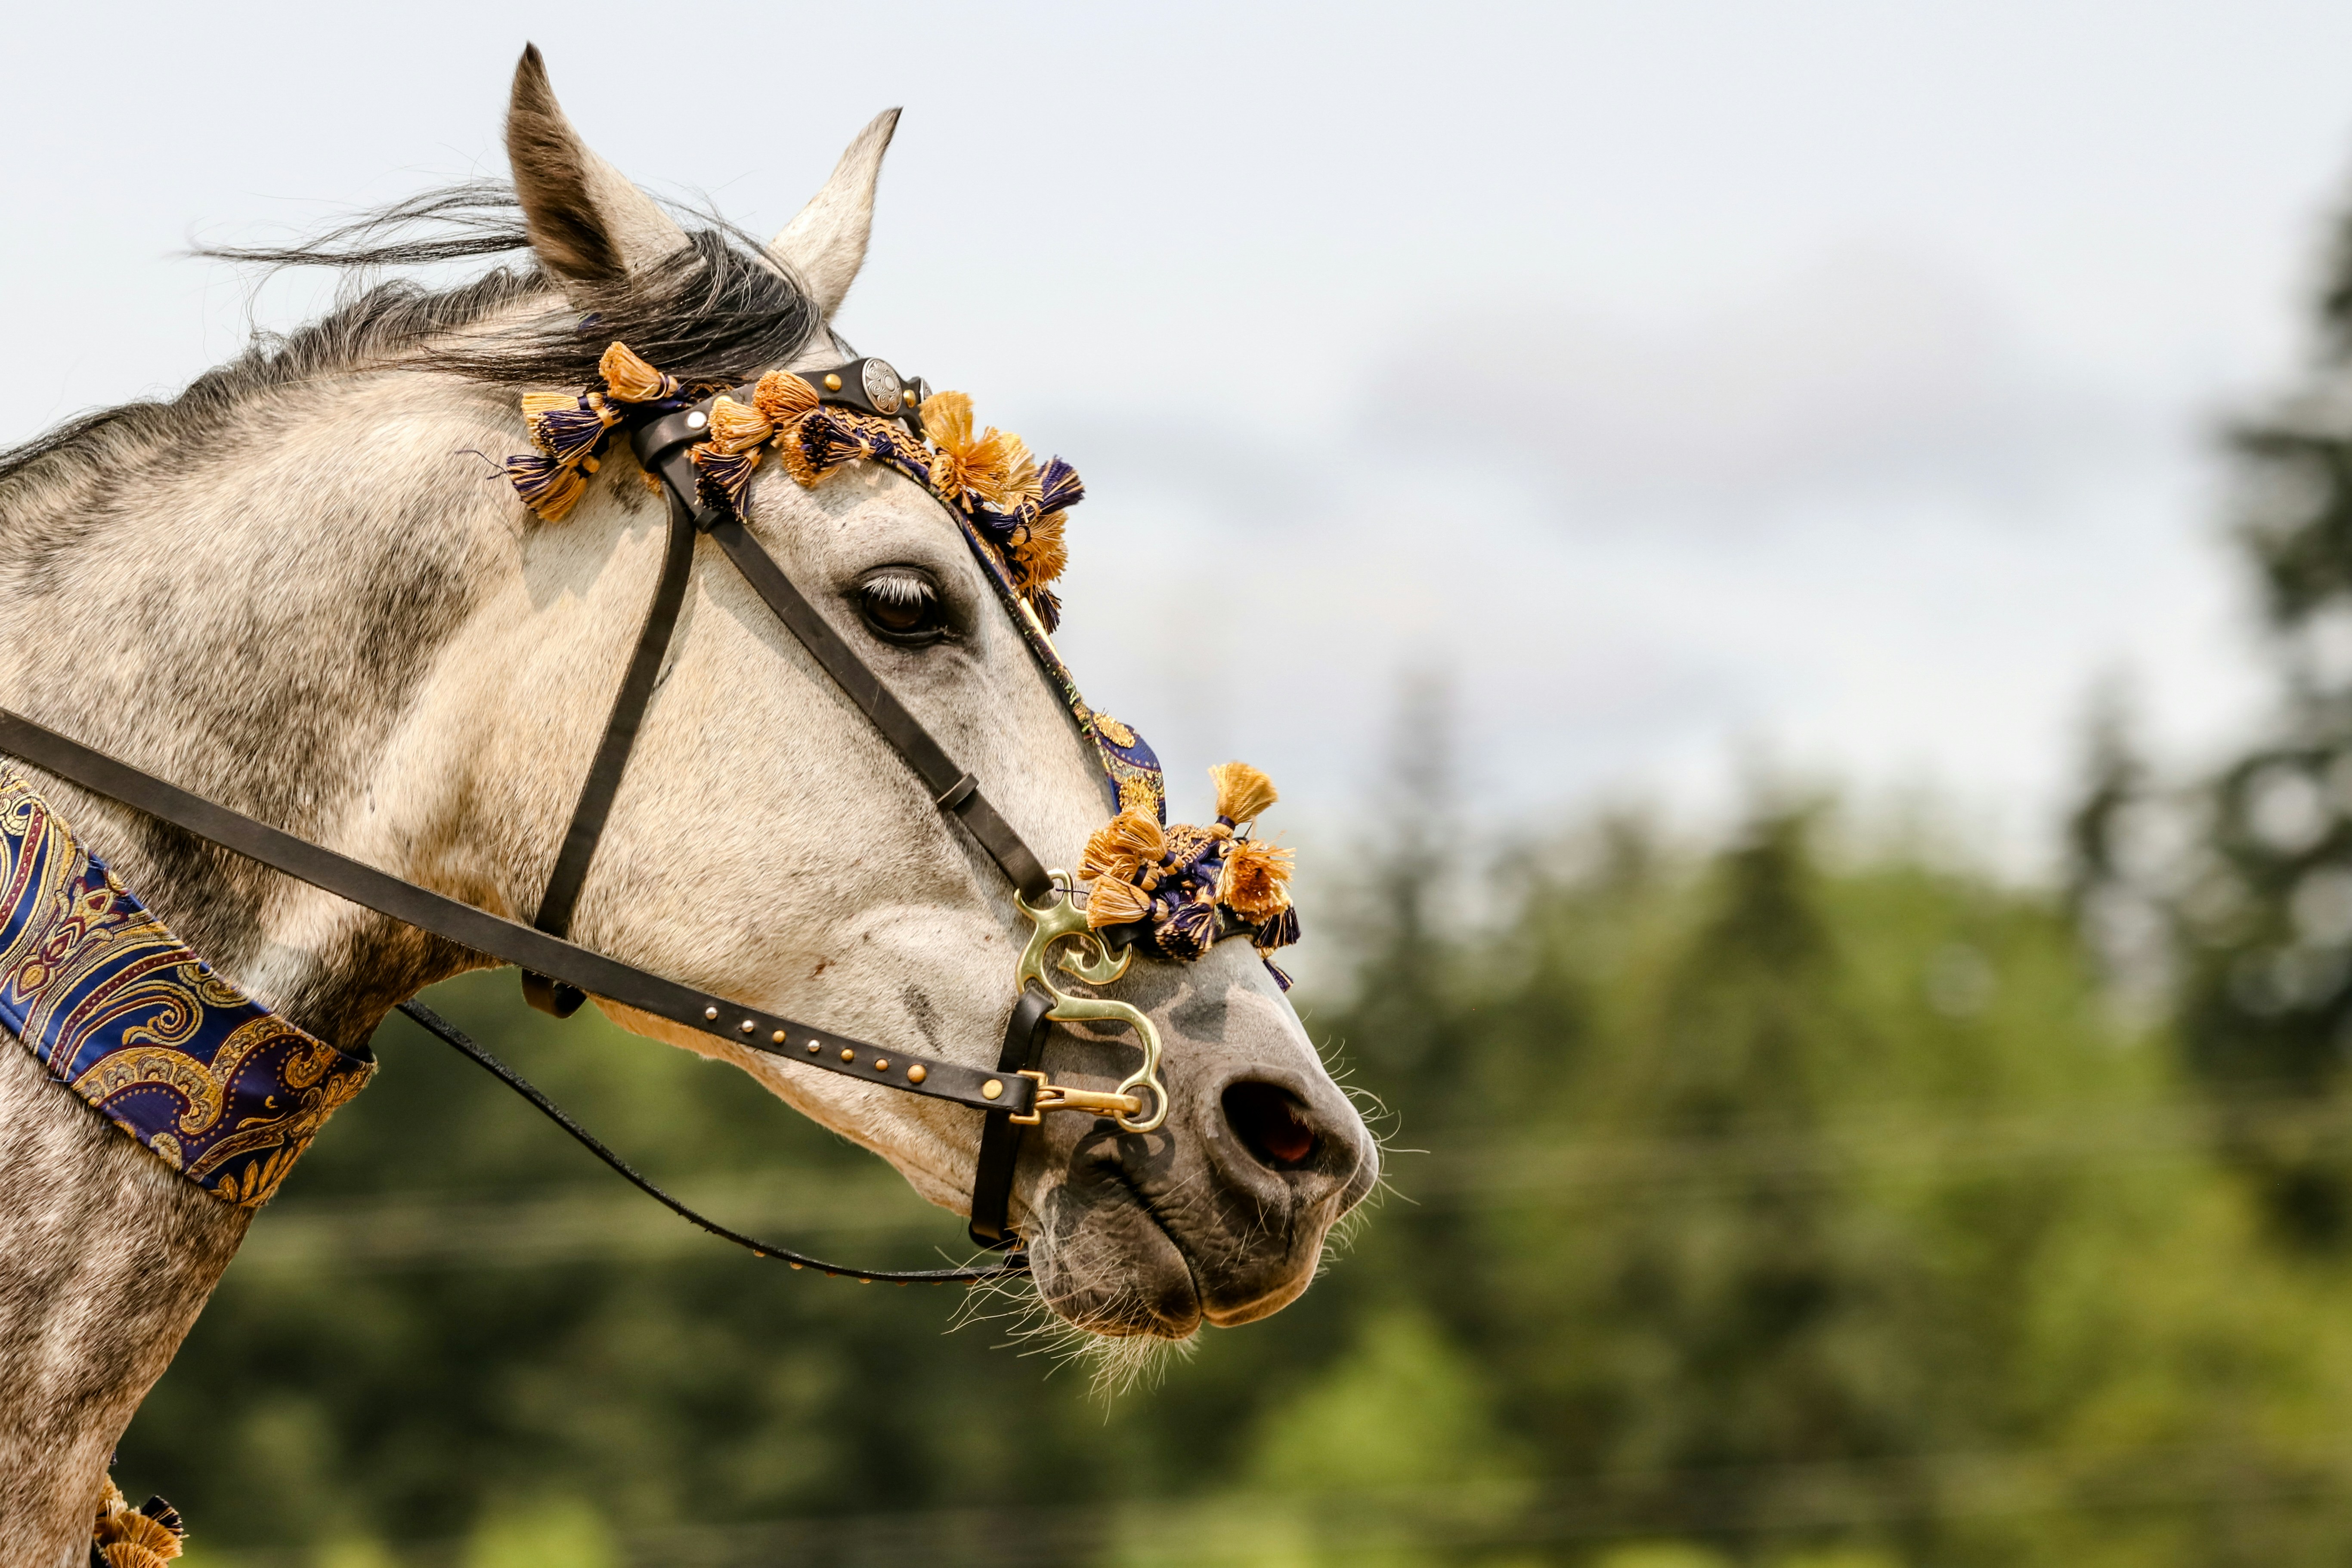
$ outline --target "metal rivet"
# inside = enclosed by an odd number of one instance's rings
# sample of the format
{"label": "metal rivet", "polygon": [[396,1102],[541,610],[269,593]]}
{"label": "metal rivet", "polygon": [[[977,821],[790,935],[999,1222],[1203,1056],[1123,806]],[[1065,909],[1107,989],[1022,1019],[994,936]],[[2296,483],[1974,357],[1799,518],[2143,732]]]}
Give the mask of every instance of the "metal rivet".
{"label": "metal rivet", "polygon": [[833,391],[838,391],[842,389],[843,384],[840,376],[836,374],[828,374],[824,378],[824,384],[827,389]]}
{"label": "metal rivet", "polygon": [[719,1016],[719,1010],[715,1005],[707,1007],[704,1015],[707,1020],[716,1020]]}
{"label": "metal rivet", "polygon": [[781,1046],[786,1043],[786,1032],[780,1029],[773,1032],[771,1037],[772,1044]]}
{"label": "metal rivet", "polygon": [[914,406],[917,403],[916,395],[912,388],[902,389],[902,400],[906,406]]}
{"label": "metal rivet", "polygon": [[820,1043],[812,1039],[808,1044],[806,1048],[809,1054],[815,1055],[820,1051]]}
{"label": "metal rivet", "polygon": [[688,427],[698,429],[707,425],[708,421],[707,416],[698,410],[687,414],[686,423]]}
{"label": "metal rivet", "polygon": [[982,1085],[981,1092],[983,1099],[992,1100],[1000,1098],[1004,1089],[1001,1079],[990,1079]]}
{"label": "metal rivet", "polygon": [[928,1075],[925,1068],[920,1065],[914,1065],[908,1069],[907,1077],[910,1083],[919,1083],[925,1080]]}
{"label": "metal rivet", "polygon": [[853,1048],[845,1047],[840,1052],[840,1058],[845,1062],[852,1062],[855,1058],[855,1052]]}
{"label": "metal rivet", "polygon": [[740,1032],[747,1036],[753,1034],[756,1030],[756,1024],[754,1020],[747,1018],[740,1025]]}
{"label": "metal rivet", "polygon": [[882,1058],[877,1058],[874,1063],[874,1070],[880,1072],[887,1072],[889,1066],[888,1059]]}

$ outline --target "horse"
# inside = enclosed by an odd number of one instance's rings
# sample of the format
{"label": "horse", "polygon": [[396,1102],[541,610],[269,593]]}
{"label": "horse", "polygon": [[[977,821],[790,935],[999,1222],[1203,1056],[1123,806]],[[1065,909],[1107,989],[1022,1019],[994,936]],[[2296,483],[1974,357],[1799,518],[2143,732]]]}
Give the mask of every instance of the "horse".
{"label": "horse", "polygon": [[[227,808],[472,908],[528,925],[549,879],[664,558],[665,501],[625,450],[609,453],[558,522],[523,507],[492,458],[529,446],[517,394],[577,394],[609,338],[688,384],[727,384],[835,363],[849,351],[831,324],[864,261],[894,109],[852,141],[822,191],[770,242],[649,197],[579,138],[534,47],[518,64],[505,121],[512,184],[439,192],[283,259],[356,265],[511,256],[456,285],[375,280],[300,331],[257,342],[176,395],[86,414],[0,457],[0,704]],[[988,854],[705,535],[567,930],[571,942],[673,982],[871,1041],[984,1072],[995,1066],[1032,912]],[[1086,1334],[1174,1341],[1272,1314],[1307,1287],[1331,1226],[1377,1183],[1376,1148],[1257,951],[1220,941],[1187,962],[1144,952],[1114,988],[1165,1043],[1164,1120],[1047,1116],[1020,1143],[1009,1205],[1043,1306]],[[198,1184],[92,1108],[29,1049],[0,1050],[0,1562],[60,1568],[85,1559],[111,1450],[232,1260],[256,1210]],[[741,490],[740,521],[824,619],[1051,862],[1075,866],[1110,816],[1100,754],[936,495],[881,461],[848,461],[804,485],[769,463]],[[388,1010],[488,956],[310,885],[21,759],[14,773],[216,977],[298,1029],[358,1059]],[[594,1003],[628,1031],[735,1065],[792,1107],[887,1159],[923,1197],[959,1213],[970,1206],[983,1112],[806,1065],[599,994]],[[1053,1026],[1046,1063],[1070,1082],[1129,1079],[1136,1040],[1110,1023]]]}

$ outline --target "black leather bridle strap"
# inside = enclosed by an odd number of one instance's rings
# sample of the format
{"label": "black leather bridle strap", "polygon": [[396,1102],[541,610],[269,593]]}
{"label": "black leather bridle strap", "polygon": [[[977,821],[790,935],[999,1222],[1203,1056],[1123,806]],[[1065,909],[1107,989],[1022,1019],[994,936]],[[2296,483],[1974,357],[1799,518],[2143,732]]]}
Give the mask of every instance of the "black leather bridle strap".
{"label": "black leather bridle strap", "polygon": [[648,611],[533,923],[541,930],[559,936],[565,932],[617,791],[682,607],[693,561],[696,532],[692,515],[672,497],[663,567]]}
{"label": "black leather bridle strap", "polygon": [[[1042,862],[947,752],[814,606],[740,521],[698,507],[698,520],[772,612],[923,781],[937,805],[956,814],[1020,894],[1034,902],[1049,896],[1054,888]],[[707,425],[692,424],[699,409],[654,421],[633,436],[633,446],[648,471],[661,478],[675,504],[698,493],[698,473],[687,454],[689,445],[707,437]]]}
{"label": "black leather bridle strap", "polygon": [[898,1089],[985,1110],[1030,1113],[1036,1095],[1035,1080],[872,1046],[701,992],[420,887],[198,796],[5,709],[0,709],[0,751],[351,902],[594,995],[758,1051]]}
{"label": "black leather bridle strap", "polygon": [[[691,574],[697,532],[693,513],[673,494],[669,497],[667,531],[661,575],[533,921],[536,929],[559,937],[568,934],[571,921],[618,790],[675,629]],[[569,1016],[586,1000],[583,992],[526,971],[523,992],[533,1005],[558,1017]]]}
{"label": "black leather bridle strap", "polygon": [[[1013,1121],[1011,1113],[990,1112],[985,1116],[971,1200],[970,1237],[976,1245],[999,1249],[1016,1247],[1022,1243],[1009,1223],[1010,1196],[1024,1127]],[[1025,986],[1008,1019],[997,1071],[1009,1078],[1037,1068],[1043,1055],[1054,998],[1034,984]]]}
{"label": "black leather bridle strap", "polygon": [[1051,895],[1054,887],[1042,862],[981,791],[974,777],[957,767],[937,742],[824,620],[740,523],[729,519],[716,523],[708,531],[749,583],[916,772],[940,807],[955,814],[1022,896],[1034,901]]}

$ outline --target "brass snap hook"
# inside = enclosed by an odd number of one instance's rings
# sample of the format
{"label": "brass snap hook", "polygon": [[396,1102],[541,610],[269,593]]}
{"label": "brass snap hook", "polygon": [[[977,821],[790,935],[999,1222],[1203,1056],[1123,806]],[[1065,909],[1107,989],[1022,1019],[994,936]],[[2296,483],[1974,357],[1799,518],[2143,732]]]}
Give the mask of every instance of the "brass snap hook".
{"label": "brass snap hook", "polygon": [[[1076,948],[1058,954],[1055,966],[1090,985],[1107,985],[1123,977],[1133,959],[1132,950],[1113,951],[1087,925],[1066,869],[1049,873],[1056,892],[1049,903],[1033,904],[1016,893],[1016,901],[1033,922],[1033,931],[1016,970],[1015,992],[1034,981],[1054,998],[1050,1020],[1123,1023],[1135,1033],[1144,1060],[1110,1095],[1051,1085],[1042,1073],[1026,1073],[1040,1084],[1035,1112],[1022,1122],[1032,1125],[1049,1109],[1112,1113],[1122,1131],[1139,1133],[1156,1131],[1165,1121],[1170,1101],[1160,1078],[1161,1045],[1151,1019],[1132,1005],[1111,999],[1071,995],[1047,976],[1047,954],[1058,942],[1071,942]],[[1149,1112],[1138,1090],[1150,1090]]]}

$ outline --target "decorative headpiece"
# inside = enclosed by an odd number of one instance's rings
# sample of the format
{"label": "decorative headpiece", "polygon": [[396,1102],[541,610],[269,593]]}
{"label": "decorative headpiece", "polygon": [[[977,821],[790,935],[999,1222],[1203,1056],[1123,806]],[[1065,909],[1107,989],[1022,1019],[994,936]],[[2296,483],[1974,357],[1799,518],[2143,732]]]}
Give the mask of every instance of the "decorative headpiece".
{"label": "decorative headpiece", "polygon": [[[704,504],[740,521],[743,496],[765,452],[772,447],[786,472],[804,489],[852,460],[880,461],[924,487],[947,508],[1098,754],[1118,801],[1118,815],[1089,842],[1079,880],[1089,885],[1088,921],[1178,960],[1198,959],[1220,936],[1247,930],[1262,958],[1299,937],[1287,890],[1292,852],[1247,837],[1246,827],[1277,795],[1263,773],[1235,762],[1211,770],[1219,792],[1214,825],[1167,826],[1162,773],[1155,753],[1129,727],[1086,704],[1050,639],[1061,618],[1054,584],[1066,565],[1066,512],[1086,497],[1078,473],[1057,457],[1040,466],[1019,437],[988,426],[977,432],[969,395],[904,383],[883,361],[868,359],[824,376],[825,390],[793,372],[771,371],[752,386],[748,404],[721,389],[709,405],[709,437],[689,450]],[[604,386],[573,395],[530,394],[520,401],[536,452],[508,458],[505,468],[524,503],[547,522],[562,521],[582,497],[614,430],[633,416],[660,417],[689,407],[713,389],[686,388],[615,341],[599,360]],[[1267,967],[1286,990],[1290,979],[1266,957]]]}
{"label": "decorative headpiece", "polygon": [[1205,826],[1165,825],[1152,815],[1124,809],[1089,839],[1078,876],[1088,887],[1087,924],[1097,931],[1131,928],[1133,937],[1171,958],[1189,961],[1203,955],[1220,936],[1245,928],[1265,965],[1286,991],[1291,981],[1269,955],[1299,937],[1299,923],[1288,892],[1293,851],[1249,837],[1251,826],[1279,796],[1266,774],[1236,761],[1209,770],[1217,791],[1215,821]]}

